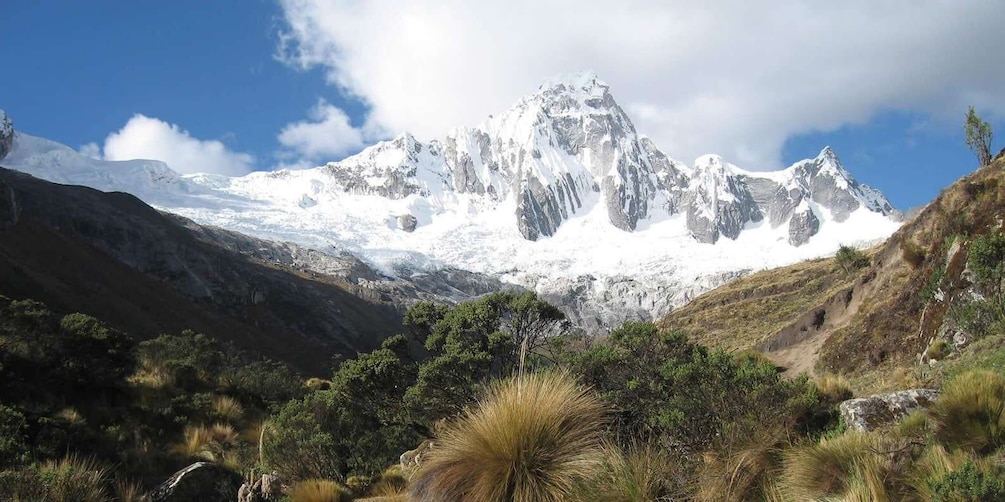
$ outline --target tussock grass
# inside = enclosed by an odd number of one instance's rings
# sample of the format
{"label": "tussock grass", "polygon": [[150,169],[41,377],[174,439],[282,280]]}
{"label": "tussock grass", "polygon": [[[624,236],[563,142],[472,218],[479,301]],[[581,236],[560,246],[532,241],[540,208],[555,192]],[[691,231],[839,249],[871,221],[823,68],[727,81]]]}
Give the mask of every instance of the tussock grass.
{"label": "tussock grass", "polygon": [[365,492],[367,497],[390,497],[406,494],[408,487],[408,479],[403,473],[400,466],[392,466],[385,471],[378,480],[371,484]]}
{"label": "tussock grass", "polygon": [[614,445],[606,445],[606,460],[596,482],[583,487],[583,492],[574,499],[585,501],[611,501],[636,502],[675,499],[684,492],[681,482],[683,478],[681,464],[664,452],[647,443],[633,443],[623,452]]}
{"label": "tussock grass", "polygon": [[310,377],[304,384],[309,390],[313,391],[324,390],[330,390],[332,383],[330,380],[323,379],[316,377]]}
{"label": "tussock grass", "polygon": [[712,502],[725,501],[741,501],[753,498],[764,498],[774,489],[773,482],[782,468],[782,455],[786,445],[785,436],[780,431],[760,430],[728,451],[718,455],[709,455],[699,473],[696,500]]}
{"label": "tussock grass", "polygon": [[108,483],[109,467],[92,457],[81,457],[74,454],[59,460],[47,461],[40,466],[41,482],[45,486],[48,500],[72,500],[86,502],[102,502],[111,500],[106,490]]}
{"label": "tussock grass", "polygon": [[826,374],[816,379],[815,384],[818,390],[827,402],[834,404],[850,399],[854,396],[850,382],[844,375],[836,374]]}
{"label": "tussock grass", "polygon": [[932,486],[932,481],[941,479],[958,468],[972,458],[965,452],[958,450],[954,452],[950,452],[940,445],[936,445],[926,449],[913,463],[904,477],[903,483],[907,486],[916,499],[925,501],[936,500],[936,494]]}
{"label": "tussock grass", "polygon": [[883,483],[889,471],[885,456],[878,453],[887,449],[879,438],[865,433],[848,432],[840,436],[815,444],[789,449],[785,453],[782,483],[786,492],[796,500],[817,500],[830,497],[846,497],[850,500],[872,500],[881,501],[889,498]]}
{"label": "tussock grass", "polygon": [[290,489],[288,495],[289,502],[349,502],[354,499],[349,489],[332,480],[316,479],[307,479],[295,483]]}
{"label": "tussock grass", "polygon": [[213,397],[212,404],[213,410],[216,415],[231,423],[236,423],[242,419],[244,414],[244,409],[238,400],[232,397],[224,395],[218,395]]}
{"label": "tussock grass", "polygon": [[987,453],[1005,445],[1005,377],[996,372],[984,370],[976,370],[959,375],[945,385],[939,398],[929,410],[933,432],[938,441],[953,448],[959,448],[980,453]]}
{"label": "tussock grass", "polygon": [[146,496],[141,484],[137,482],[132,482],[120,479],[115,481],[115,488],[116,500],[123,502],[140,502],[144,500]]}
{"label": "tussock grass", "polygon": [[215,462],[224,460],[228,449],[235,447],[240,436],[231,424],[216,423],[211,426],[187,426],[184,431],[183,440],[172,448],[174,452],[186,457],[193,457]]}
{"label": "tussock grass", "polygon": [[598,399],[565,372],[526,375],[522,381],[514,378],[494,384],[476,408],[469,410],[441,434],[427,459],[412,478],[411,495],[416,501],[539,501],[543,502],[569,500],[583,484],[591,480],[603,466],[604,456],[601,434],[607,422],[606,410]]}

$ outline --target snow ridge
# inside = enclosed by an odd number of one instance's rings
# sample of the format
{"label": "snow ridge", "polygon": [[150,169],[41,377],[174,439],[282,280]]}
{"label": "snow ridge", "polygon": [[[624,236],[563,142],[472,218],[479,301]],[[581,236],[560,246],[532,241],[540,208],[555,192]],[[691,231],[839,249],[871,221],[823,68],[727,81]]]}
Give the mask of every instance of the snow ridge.
{"label": "snow ridge", "polygon": [[842,244],[863,245],[884,239],[898,228],[897,213],[879,191],[855,181],[830,148],[778,172],[745,171],[717,156],[702,156],[689,167],[665,154],[648,138],[640,136],[605,84],[591,73],[553,79],[503,113],[476,126],[453,129],[442,138],[424,144],[408,134],[371,146],[354,156],[311,169],[252,173],[246,176],[179,175],[159,161],[110,162],[88,158],[63,145],[20,133],[4,165],[53,181],[133,193],[154,206],[211,225],[266,239],[292,242],[330,254],[353,253],[389,277],[404,278],[440,269],[458,269],[481,273],[534,290],[561,306],[576,323],[590,330],[615,326],[625,320],[659,317],[704,291],[749,272],[831,254]]}

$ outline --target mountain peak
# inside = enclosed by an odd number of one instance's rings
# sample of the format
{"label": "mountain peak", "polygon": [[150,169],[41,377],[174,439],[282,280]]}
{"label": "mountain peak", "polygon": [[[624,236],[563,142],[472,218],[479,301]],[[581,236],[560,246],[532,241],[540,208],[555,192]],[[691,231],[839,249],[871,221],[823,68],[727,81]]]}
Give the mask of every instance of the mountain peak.
{"label": "mountain peak", "polygon": [[602,93],[609,90],[609,85],[600,79],[596,73],[592,71],[584,71],[580,72],[570,73],[556,76],[543,82],[539,88],[539,93],[555,90],[562,91],[581,91],[589,94]]}

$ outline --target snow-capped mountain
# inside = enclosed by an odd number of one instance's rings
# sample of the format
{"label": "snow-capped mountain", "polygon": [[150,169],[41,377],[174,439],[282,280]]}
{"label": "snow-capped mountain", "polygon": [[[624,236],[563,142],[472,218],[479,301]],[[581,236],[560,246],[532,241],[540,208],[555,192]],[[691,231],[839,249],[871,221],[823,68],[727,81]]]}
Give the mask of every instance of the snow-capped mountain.
{"label": "snow-capped mountain", "polygon": [[150,161],[106,162],[83,157],[67,147],[18,132],[12,152],[1,164],[50,180],[134,193],[152,205],[209,224],[267,239],[290,241],[326,252],[352,253],[391,276],[406,278],[445,268],[470,270],[538,291],[559,304],[580,324],[589,327],[660,316],[702,292],[748,272],[833,253],[839,245],[872,242],[889,236],[898,226],[898,213],[880,192],[854,180],[831,149],[778,172],[745,171],[712,154],[700,157],[690,166],[673,159],[637,131],[606,85],[590,73],[552,80],[507,111],[475,127],[454,129],[438,140],[423,142],[408,134],[372,146],[349,158],[312,169],[259,172],[233,178],[216,175],[179,176],[162,164]]}

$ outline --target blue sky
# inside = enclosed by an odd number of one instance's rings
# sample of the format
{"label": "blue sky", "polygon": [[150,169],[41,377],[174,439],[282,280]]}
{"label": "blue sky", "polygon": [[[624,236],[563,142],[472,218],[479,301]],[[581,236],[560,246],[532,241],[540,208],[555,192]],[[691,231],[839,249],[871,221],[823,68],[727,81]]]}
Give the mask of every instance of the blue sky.
{"label": "blue sky", "polygon": [[994,151],[1005,145],[1005,72],[992,63],[1005,39],[995,24],[1005,17],[1005,4],[990,2],[922,2],[903,11],[852,1],[845,7],[821,7],[798,1],[774,2],[766,14],[744,10],[732,2],[638,2],[612,16],[586,6],[572,10],[564,3],[415,1],[407,3],[377,0],[357,4],[334,0],[235,0],[154,2],[12,0],[4,3],[0,42],[0,103],[21,130],[110,158],[133,156],[161,157],[179,171],[213,168],[231,174],[280,166],[306,166],[340,158],[380,138],[408,130],[428,139],[503,110],[550,76],[585,69],[597,71],[642,131],[675,157],[688,163],[699,154],[715,152],[746,169],[776,168],[815,154],[830,144],[857,179],[881,189],[900,209],[924,204],[948,184],[977,166],[963,143],[962,120],[967,104],[975,104],[1000,133]]}

